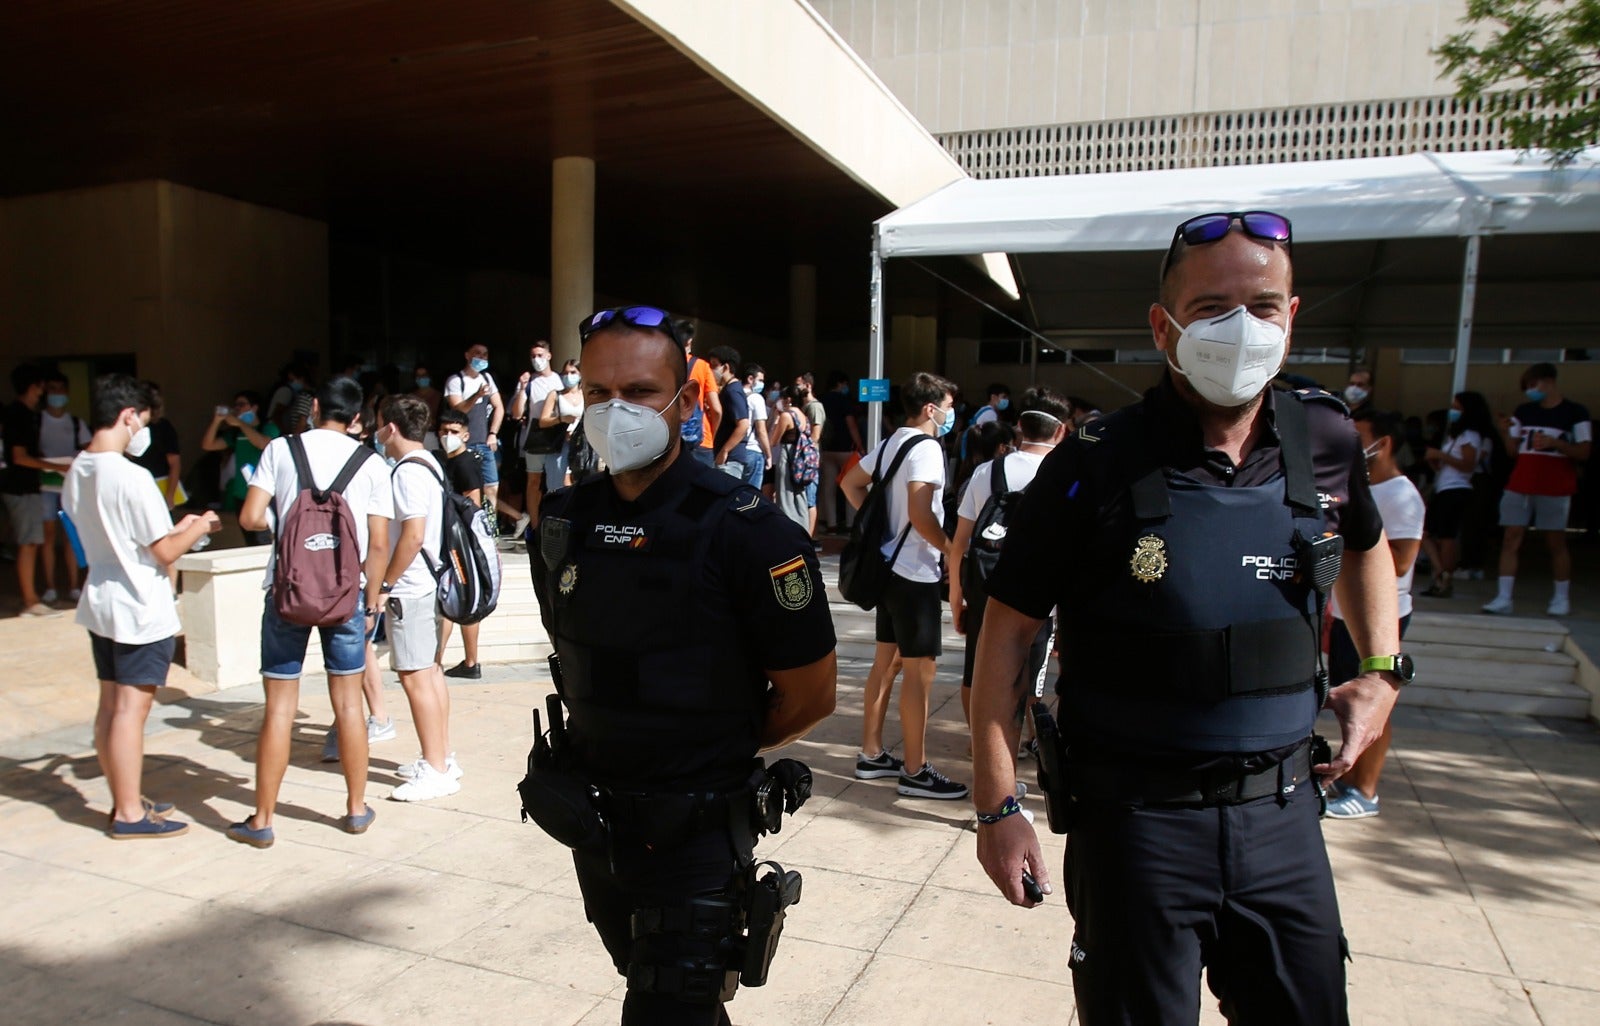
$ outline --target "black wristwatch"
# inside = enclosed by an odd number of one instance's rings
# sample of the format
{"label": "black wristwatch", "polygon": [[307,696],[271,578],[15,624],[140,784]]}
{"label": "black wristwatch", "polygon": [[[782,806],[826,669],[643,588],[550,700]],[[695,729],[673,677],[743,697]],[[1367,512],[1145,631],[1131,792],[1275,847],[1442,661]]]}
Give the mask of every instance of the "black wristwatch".
{"label": "black wristwatch", "polygon": [[1403,653],[1387,656],[1373,656],[1363,660],[1360,665],[1360,673],[1365,673],[1377,671],[1392,673],[1398,678],[1401,685],[1409,684],[1414,678],[1415,672],[1414,661],[1410,655]]}
{"label": "black wristwatch", "polygon": [[384,580],[380,585],[380,595],[388,595],[393,591],[394,585]]}

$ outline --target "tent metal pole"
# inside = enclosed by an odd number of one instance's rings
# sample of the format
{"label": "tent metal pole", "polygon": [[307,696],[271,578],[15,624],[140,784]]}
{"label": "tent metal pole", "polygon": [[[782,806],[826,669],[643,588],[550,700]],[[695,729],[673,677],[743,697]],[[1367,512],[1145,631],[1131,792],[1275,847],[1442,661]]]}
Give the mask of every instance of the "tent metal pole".
{"label": "tent metal pole", "polygon": [[[884,362],[883,262],[877,230],[875,226],[871,257],[869,362],[868,377],[878,379],[883,377]],[[880,441],[882,417],[882,402],[875,401],[868,404],[867,443],[869,451],[875,449]]]}
{"label": "tent metal pole", "polygon": [[1481,241],[1481,235],[1468,235],[1464,261],[1452,384],[1452,395],[1466,389]]}

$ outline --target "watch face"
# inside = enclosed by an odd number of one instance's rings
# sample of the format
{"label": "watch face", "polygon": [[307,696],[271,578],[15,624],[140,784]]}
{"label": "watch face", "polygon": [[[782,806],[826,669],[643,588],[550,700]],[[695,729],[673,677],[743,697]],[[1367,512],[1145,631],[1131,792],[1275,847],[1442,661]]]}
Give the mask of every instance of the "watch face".
{"label": "watch face", "polygon": [[1413,680],[1415,671],[1413,659],[1410,655],[1402,653],[1394,656],[1394,672],[1400,677],[1403,682],[1408,683]]}

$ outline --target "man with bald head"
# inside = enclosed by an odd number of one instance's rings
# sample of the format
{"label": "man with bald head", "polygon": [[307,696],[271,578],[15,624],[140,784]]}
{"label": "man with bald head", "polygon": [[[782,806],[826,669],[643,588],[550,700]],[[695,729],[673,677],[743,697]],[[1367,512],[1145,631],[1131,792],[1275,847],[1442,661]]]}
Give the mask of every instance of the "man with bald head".
{"label": "man with bald head", "polygon": [[558,659],[556,683],[566,722],[537,743],[522,790],[525,810],[549,834],[571,847],[585,909],[627,985],[623,1024],[726,1024],[723,1006],[737,984],[765,982],[736,952],[764,952],[759,916],[739,907],[775,887],[770,912],[798,897],[798,875],[776,872],[789,888],[755,878],[754,835],[776,828],[768,817],[795,809],[809,791],[810,773],[790,759],[764,770],[756,753],[795,741],[833,711],[836,679],[835,639],[822,578],[808,535],[752,487],[698,461],[681,437],[680,424],[696,412],[698,395],[674,323],[662,309],[641,306],[602,310],[582,322],[585,434],[609,474],[551,493],[542,504],[532,565],[542,617]]}
{"label": "man with bald head", "polygon": [[[1320,391],[1288,392],[1270,386],[1287,357],[1295,313],[1289,220],[1275,213],[1204,214],[1179,224],[1161,268],[1159,300],[1148,310],[1148,324],[1168,371],[1142,401],[1082,428],[1047,456],[1014,516],[994,574],[976,661],[972,712],[979,861],[1011,902],[1031,908],[1052,891],[1036,835],[1015,797],[1014,755],[1030,694],[1019,671],[1045,617],[1060,611],[1059,739],[1047,721],[1040,733],[1052,831],[1069,834],[1065,891],[1076,929],[1069,960],[1080,1021],[1088,1026],[1198,1020],[1202,972],[1232,1024],[1346,1024],[1343,934],[1320,826],[1320,781],[1339,777],[1379,734],[1411,665],[1399,649],[1393,567],[1368,485],[1362,449],[1342,403]],[[1360,675],[1330,689],[1317,641],[1326,592],[1335,587],[1362,662]],[[1336,758],[1311,733],[1323,704],[1337,714],[1343,741]]]}

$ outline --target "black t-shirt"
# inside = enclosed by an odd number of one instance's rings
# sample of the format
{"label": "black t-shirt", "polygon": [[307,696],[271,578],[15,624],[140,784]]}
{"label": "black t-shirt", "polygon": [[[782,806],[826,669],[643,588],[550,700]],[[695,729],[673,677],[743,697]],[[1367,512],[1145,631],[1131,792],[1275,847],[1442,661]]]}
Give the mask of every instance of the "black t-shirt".
{"label": "black t-shirt", "polygon": [[480,455],[470,450],[464,450],[453,457],[449,457],[441,450],[434,450],[430,452],[445,469],[447,479],[453,492],[464,495],[473,491],[481,491],[484,487],[484,482]]}
{"label": "black t-shirt", "polygon": [[[1096,513],[1113,497],[1094,495],[1084,473],[1084,461],[1098,434],[1130,421],[1115,418],[1094,423],[1072,436],[1047,456],[1013,516],[997,567],[987,583],[988,594],[1031,617],[1043,619],[1056,607],[1064,618],[1076,615],[1075,569],[1091,555],[1078,546],[1096,543]],[[1370,492],[1363,449],[1348,415],[1332,401],[1305,402],[1313,459],[1313,472],[1329,529],[1343,535],[1348,550],[1366,551],[1379,542],[1383,522]],[[1256,445],[1236,467],[1224,453],[1204,447],[1198,419],[1167,378],[1143,398],[1146,416],[1153,418],[1163,464],[1208,484],[1235,487],[1262,485],[1281,473],[1280,447],[1275,425],[1276,403],[1298,401],[1269,391],[1266,401],[1266,421]]]}
{"label": "black t-shirt", "polygon": [[4,408],[3,432],[6,468],[0,472],[0,493],[16,495],[36,494],[40,492],[40,470],[17,466],[13,455],[18,447],[36,458],[39,454],[39,412],[16,400]]}
{"label": "black t-shirt", "polygon": [[818,397],[826,413],[819,450],[830,452],[851,452],[855,444],[849,432],[847,417],[857,417],[859,426],[861,404],[847,392],[829,391]]}
{"label": "black t-shirt", "polygon": [[[722,412],[713,441],[714,447],[719,451],[732,435],[738,421],[750,419],[749,406],[742,381],[735,379],[721,389]],[[751,426],[747,423],[746,430]]]}
{"label": "black t-shirt", "polygon": [[168,456],[181,454],[179,435],[169,419],[164,418],[150,425],[151,435],[151,444],[144,454],[138,457],[129,456],[128,458],[151,473],[157,479],[169,475]]}

